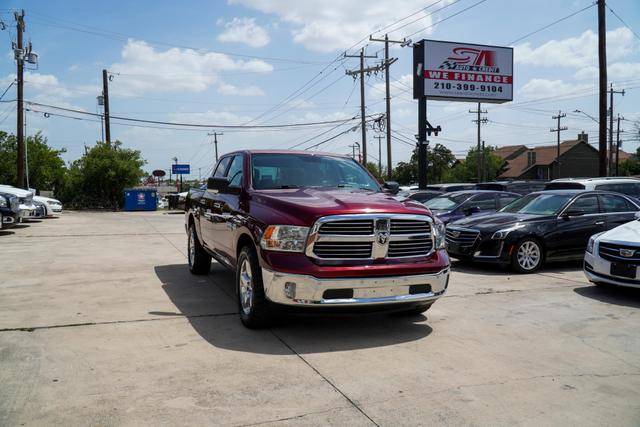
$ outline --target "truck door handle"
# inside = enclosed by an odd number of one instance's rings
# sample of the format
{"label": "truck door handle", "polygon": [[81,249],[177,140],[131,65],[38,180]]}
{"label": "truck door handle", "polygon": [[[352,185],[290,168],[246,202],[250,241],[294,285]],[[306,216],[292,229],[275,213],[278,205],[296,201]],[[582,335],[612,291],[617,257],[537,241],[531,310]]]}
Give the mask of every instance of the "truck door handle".
{"label": "truck door handle", "polygon": [[601,220],[599,221],[597,221],[593,224],[598,225],[602,225],[606,222]]}

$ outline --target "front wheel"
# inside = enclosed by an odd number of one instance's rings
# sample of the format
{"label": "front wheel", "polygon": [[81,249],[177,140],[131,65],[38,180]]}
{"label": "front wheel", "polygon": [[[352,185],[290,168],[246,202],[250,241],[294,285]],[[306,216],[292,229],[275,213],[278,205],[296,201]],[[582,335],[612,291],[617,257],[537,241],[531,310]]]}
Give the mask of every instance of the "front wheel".
{"label": "front wheel", "polygon": [[512,255],[512,266],[518,273],[532,273],[538,270],[542,266],[544,258],[544,254],[541,243],[533,238],[525,238],[516,245]]}
{"label": "front wheel", "polygon": [[267,327],[270,325],[272,318],[270,307],[265,295],[262,278],[261,270],[255,250],[251,247],[245,246],[240,252],[237,265],[236,278],[239,312],[242,323],[247,327],[253,329],[258,329]]}

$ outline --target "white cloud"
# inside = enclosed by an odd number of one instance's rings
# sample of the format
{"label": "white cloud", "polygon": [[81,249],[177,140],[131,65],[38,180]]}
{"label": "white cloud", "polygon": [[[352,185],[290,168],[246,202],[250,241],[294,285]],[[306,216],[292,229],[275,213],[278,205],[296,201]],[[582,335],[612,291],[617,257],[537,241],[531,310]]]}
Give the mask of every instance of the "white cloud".
{"label": "white cloud", "polygon": [[262,27],[255,23],[255,18],[239,18],[235,17],[230,22],[218,21],[218,25],[224,25],[225,30],[220,34],[218,35],[217,39],[222,42],[230,42],[243,43],[253,47],[261,47],[265,46],[271,41],[268,32]]}
{"label": "white cloud", "polygon": [[248,116],[242,116],[232,112],[226,111],[213,111],[209,110],[209,111],[193,113],[182,113],[180,112],[169,114],[169,121],[189,123],[210,124],[214,127],[222,125],[239,125],[252,119]]}
{"label": "white cloud", "polygon": [[260,60],[235,60],[227,55],[218,53],[204,53],[189,49],[172,48],[164,51],[159,51],[145,42],[129,39],[121,52],[122,61],[111,65],[108,69],[114,73],[122,73],[117,79],[117,83],[112,85],[112,90],[120,95],[134,94],[136,95],[147,92],[175,91],[198,92],[205,91],[218,80],[218,71],[236,71],[266,73],[271,72],[274,68],[269,64]]}
{"label": "white cloud", "polygon": [[[640,63],[632,63],[618,62],[609,65],[607,68],[607,76],[609,80],[620,80],[636,78],[640,75]],[[590,66],[581,69],[576,72],[574,76],[576,79],[585,80],[595,80],[598,76],[598,68],[594,66]]]}
{"label": "white cloud", "polygon": [[249,86],[239,87],[229,84],[225,83],[221,83],[218,87],[218,91],[221,95],[230,96],[263,96],[265,95],[264,91],[260,88],[256,86]]}
{"label": "white cloud", "polygon": [[576,94],[582,93],[590,89],[595,89],[594,84],[574,84],[565,82],[561,80],[552,80],[533,78],[520,89],[519,93],[524,97],[528,99],[536,99],[545,98],[551,96],[559,96]]}
{"label": "white cloud", "polygon": [[[514,60],[518,63],[540,66],[557,66],[577,68],[593,66],[597,63],[598,54],[597,49],[598,44],[597,34],[588,29],[579,36],[560,40],[552,40],[536,48],[532,47],[530,43],[515,46]],[[637,48],[633,33],[624,26],[611,31],[607,31],[607,57],[608,61],[619,59],[634,52]]]}
{"label": "white cloud", "polygon": [[[289,0],[228,0],[233,4],[240,4],[260,11],[265,13],[277,15],[281,21],[291,24],[293,28],[292,32],[293,40],[311,50],[322,52],[329,52],[341,49],[345,49],[376,29],[392,23],[400,17],[416,12],[422,5],[413,0],[396,0],[391,4],[385,0],[308,0],[293,2]],[[405,22],[417,21],[402,28],[399,32],[390,34],[393,37],[398,37],[429,26],[433,23],[431,16],[427,16],[432,11],[428,9],[417,13]],[[421,36],[431,34],[433,27],[421,33]]]}

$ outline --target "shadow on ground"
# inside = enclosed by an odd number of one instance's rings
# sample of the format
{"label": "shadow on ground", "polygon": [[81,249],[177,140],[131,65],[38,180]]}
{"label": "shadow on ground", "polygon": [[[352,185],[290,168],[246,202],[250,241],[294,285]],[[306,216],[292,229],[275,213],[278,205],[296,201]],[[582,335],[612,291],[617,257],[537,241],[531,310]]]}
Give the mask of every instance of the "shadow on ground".
{"label": "shadow on ground", "polygon": [[595,299],[599,301],[611,304],[636,308],[640,308],[640,289],[614,286],[595,286],[578,287],[574,288],[574,292],[584,297]]}
{"label": "shadow on ground", "polygon": [[[474,274],[474,273],[478,273],[489,276],[503,276],[506,274],[519,274],[509,268],[509,266],[489,263],[482,263],[457,260],[458,259],[452,259],[452,270],[455,271]],[[558,273],[573,272],[582,268],[582,261],[565,261],[563,262],[550,262],[542,266],[542,268],[536,272],[538,273]]]}
{"label": "shadow on ground", "polygon": [[186,315],[194,330],[208,342],[217,347],[239,351],[266,354],[291,354],[291,350],[278,340],[273,340],[273,335],[284,338],[289,342],[295,343],[294,349],[299,353],[317,353],[360,349],[393,345],[418,340],[427,336],[432,332],[432,328],[424,323],[425,317],[421,315],[409,317],[387,315],[315,316],[281,316],[270,331],[256,331],[247,329],[242,326],[238,317],[234,288],[234,275],[216,264],[208,276],[194,276],[190,274],[186,264],[156,266],[155,270],[164,290],[177,309],[177,313],[149,312],[158,315]]}
{"label": "shadow on ground", "polygon": [[0,230],[0,236],[6,235],[10,235],[15,234],[15,232],[8,230]]}

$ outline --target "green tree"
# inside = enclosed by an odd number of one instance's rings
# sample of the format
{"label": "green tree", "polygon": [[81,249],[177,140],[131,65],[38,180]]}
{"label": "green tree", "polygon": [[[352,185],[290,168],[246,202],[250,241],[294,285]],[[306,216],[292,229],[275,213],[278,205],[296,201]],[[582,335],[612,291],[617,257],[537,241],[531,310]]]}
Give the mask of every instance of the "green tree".
{"label": "green tree", "polygon": [[[442,182],[446,172],[452,167],[456,160],[452,152],[442,144],[436,144],[433,148],[428,150],[427,157],[427,179],[428,183],[437,183]],[[418,179],[418,150],[416,147],[413,151],[409,162],[399,162],[393,172],[394,179],[402,185],[406,185],[412,183],[416,183]]]}
{"label": "green tree", "polygon": [[64,190],[60,196],[63,201],[77,207],[110,208],[117,208],[122,205],[124,189],[139,184],[140,180],[145,174],[141,168],[146,162],[139,151],[123,148],[120,141],[113,142],[98,142],[85,153],[81,158],[74,161],[70,166],[65,184]]}
{"label": "green tree", "polygon": [[[60,156],[67,151],[63,149],[57,150],[50,147],[47,140],[41,133],[26,137],[26,151],[28,162],[28,178],[29,186],[38,190],[50,190],[57,192],[62,186],[66,170],[64,161]],[[15,135],[0,131],[0,183],[17,185],[17,141]]]}
{"label": "green tree", "polygon": [[[477,182],[477,174],[478,150],[474,147],[469,150],[465,159],[460,161],[452,168],[447,171],[444,178],[445,182]],[[486,179],[489,181],[495,180],[503,167],[503,160],[493,153],[496,147],[486,146],[484,150],[485,163],[486,167]]]}
{"label": "green tree", "polygon": [[383,183],[387,180],[386,177],[386,169],[384,166],[382,169],[381,174],[378,168],[378,164],[373,162],[367,162],[366,168],[377,180],[379,183]]}

